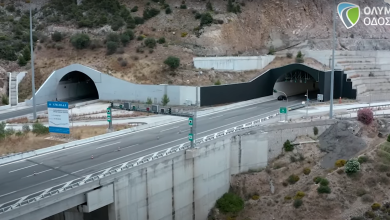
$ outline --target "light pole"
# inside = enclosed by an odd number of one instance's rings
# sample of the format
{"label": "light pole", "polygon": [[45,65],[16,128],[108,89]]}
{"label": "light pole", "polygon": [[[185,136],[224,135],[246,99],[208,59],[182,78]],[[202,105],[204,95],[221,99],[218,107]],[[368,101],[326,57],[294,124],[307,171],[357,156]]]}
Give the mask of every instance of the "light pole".
{"label": "light pole", "polygon": [[35,120],[37,119],[36,106],[35,88],[35,81],[34,64],[34,60],[33,43],[32,26],[32,11],[31,7],[32,1],[30,1],[30,38],[30,42],[31,60],[31,64],[32,82],[32,87],[33,105],[33,119]]}
{"label": "light pole", "polygon": [[335,35],[336,17],[336,9],[337,11],[336,4],[336,0],[334,0],[333,3],[333,34],[333,38],[332,55],[332,63],[331,80],[330,97],[330,109],[329,118],[332,119],[333,117],[333,99],[334,81],[334,76],[335,56]]}
{"label": "light pole", "polygon": [[288,121],[288,110],[289,112],[288,107],[288,96],[286,95],[287,94],[282,91],[273,89],[275,90],[272,91],[275,93],[280,92],[284,94],[286,98],[287,103],[286,106],[286,121]]}

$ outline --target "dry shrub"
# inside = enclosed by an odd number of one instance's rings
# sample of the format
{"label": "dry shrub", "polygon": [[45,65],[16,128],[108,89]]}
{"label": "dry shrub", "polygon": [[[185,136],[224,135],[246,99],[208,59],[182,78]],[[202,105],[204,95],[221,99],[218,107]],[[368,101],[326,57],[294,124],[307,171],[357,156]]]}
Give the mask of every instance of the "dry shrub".
{"label": "dry shrub", "polygon": [[309,175],[311,171],[311,169],[309,168],[304,168],[303,172],[305,175]]}
{"label": "dry shrub", "polygon": [[366,203],[370,203],[374,201],[372,197],[373,196],[371,196],[367,194],[363,195],[361,198],[362,202]]}
{"label": "dry shrub", "polygon": [[336,161],[335,164],[336,167],[342,167],[346,164],[346,160],[342,159],[340,159]]}
{"label": "dry shrub", "polygon": [[360,109],[358,112],[358,121],[359,121],[367,125],[371,124],[371,123],[373,120],[374,119],[372,110],[368,108],[363,108],[365,109]]}

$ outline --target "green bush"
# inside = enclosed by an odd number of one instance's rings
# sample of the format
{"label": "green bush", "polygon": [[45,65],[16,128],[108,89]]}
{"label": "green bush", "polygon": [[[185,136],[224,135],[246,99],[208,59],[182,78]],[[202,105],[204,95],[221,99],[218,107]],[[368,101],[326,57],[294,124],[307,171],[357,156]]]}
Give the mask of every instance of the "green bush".
{"label": "green bush", "polygon": [[268,55],[274,55],[275,54],[275,50],[274,46],[271,46],[269,49]]}
{"label": "green bush", "polygon": [[130,41],[130,39],[129,35],[125,34],[121,34],[120,37],[122,43],[125,47]]}
{"label": "green bush", "polygon": [[18,65],[20,66],[24,66],[28,63],[27,62],[23,56],[19,56],[18,61]]}
{"label": "green bush", "polygon": [[289,196],[285,196],[284,199],[285,200],[287,201],[293,199]]}
{"label": "green bush", "polygon": [[141,17],[136,16],[135,18],[134,16],[134,21],[136,25],[143,24],[144,23],[144,19]]}
{"label": "green bush", "polygon": [[287,180],[290,184],[294,184],[299,181],[300,178],[298,178],[300,177],[294,174],[293,174],[289,176]]}
{"label": "green bush", "polygon": [[329,187],[330,186],[320,186],[317,188],[317,192],[321,194],[327,193],[326,194],[332,193],[331,192],[331,191]]}
{"label": "green bush", "polygon": [[336,161],[335,164],[336,167],[341,167],[345,166],[346,162],[346,160],[342,159],[340,159]]}
{"label": "green bush", "polygon": [[113,31],[118,31],[124,24],[124,22],[122,18],[118,17],[116,18],[114,18],[110,23],[110,25]]}
{"label": "green bush", "polygon": [[378,216],[372,211],[367,211],[367,213],[366,211],[364,215],[369,218],[373,219],[374,218]]}
{"label": "green bush", "polygon": [[148,38],[146,39],[145,39],[144,43],[147,47],[152,48],[154,48],[156,45],[156,40],[153,38]]}
{"label": "green bush", "polygon": [[19,137],[23,135],[24,134],[20,131],[18,131],[14,134],[18,137]]}
{"label": "green bush", "polygon": [[90,44],[91,41],[89,35],[80,33],[78,34],[76,34],[71,37],[71,42],[73,46],[77,49],[83,49],[87,48]]}
{"label": "green bush", "polygon": [[5,105],[9,105],[9,98],[5,95],[4,94],[1,98],[2,104]]}
{"label": "green bush", "polygon": [[284,144],[283,146],[285,151],[288,152],[289,151],[293,151],[294,147],[290,142],[288,139]]}
{"label": "green bush", "polygon": [[49,133],[49,128],[39,123],[34,123],[33,126],[32,132],[36,135],[44,135]]}
{"label": "green bush", "polygon": [[313,177],[313,181],[317,184],[321,182],[322,178],[323,177],[318,176],[314,178]]}
{"label": "green bush", "polygon": [[370,157],[364,155],[359,157],[358,158],[358,162],[361,164],[367,162],[368,162],[369,158]]}
{"label": "green bush", "polygon": [[208,13],[204,13],[201,15],[201,19],[200,24],[201,26],[206,25],[208,25],[212,23],[213,22],[213,18],[210,13],[206,12]]}
{"label": "green bush", "polygon": [[305,175],[309,175],[311,171],[311,169],[309,168],[304,168],[303,172]]}
{"label": "green bush", "polygon": [[60,42],[61,41],[63,37],[61,33],[57,31],[55,31],[51,36],[52,40],[56,42]]}
{"label": "green bush", "polygon": [[22,52],[23,57],[26,61],[30,61],[31,59],[31,54],[30,49],[27,45],[26,48],[25,46]]}
{"label": "green bush", "polygon": [[319,182],[321,186],[328,186],[329,185],[329,181],[325,178],[321,178],[321,181]]}
{"label": "green bush", "polygon": [[185,4],[181,4],[183,5],[180,5],[180,9],[187,9],[187,6]]}
{"label": "green bush", "polygon": [[317,127],[313,127],[313,131],[314,135],[318,135],[318,128]]}
{"label": "green bush", "polygon": [[24,124],[22,127],[23,134],[24,133],[29,133],[31,130],[29,125],[28,124]]}
{"label": "green bush", "polygon": [[109,33],[106,37],[106,42],[111,42],[109,41],[114,42],[115,42],[119,43],[120,41],[120,36],[116,33]]}
{"label": "green bush", "polygon": [[350,174],[358,172],[360,169],[360,163],[355,159],[350,159],[352,160],[348,160],[345,165],[345,172],[348,174]]}
{"label": "green bush", "polygon": [[160,12],[160,10],[153,8],[147,8],[145,9],[144,9],[143,13],[143,17],[146,21],[147,20],[158,15]]}
{"label": "green bush", "polygon": [[195,19],[200,19],[202,17],[202,13],[201,15],[198,11],[196,14],[195,12]]}
{"label": "green bush", "polygon": [[160,37],[162,38],[159,38],[157,42],[160,44],[164,44],[166,41],[164,37]]}
{"label": "green bush", "polygon": [[300,50],[297,55],[295,60],[297,64],[298,63],[303,63],[304,61],[304,56]]}
{"label": "green bush", "polygon": [[381,205],[379,203],[375,203],[371,205],[372,210],[375,211],[380,209]]}
{"label": "green bush", "polygon": [[106,47],[107,45],[107,54],[109,55],[113,54],[117,51],[118,47],[118,43],[117,42],[109,41],[108,40]]}
{"label": "green bush", "polygon": [[299,208],[303,203],[304,202],[300,199],[296,199],[296,201],[295,199],[293,205],[295,208]]}
{"label": "green bush", "polygon": [[219,79],[213,84],[216,85],[221,85],[221,83]]}
{"label": "green bush", "polygon": [[172,12],[171,8],[169,7],[168,6],[165,10],[166,15],[167,14],[171,14]]}
{"label": "green bush", "polygon": [[236,213],[240,211],[244,208],[244,201],[238,196],[232,193],[225,193],[221,198],[217,200],[216,205],[216,206],[221,212],[226,213]]}
{"label": "green bush", "polygon": [[137,12],[138,10],[138,6],[134,6],[131,10],[131,12]]}
{"label": "green bush", "polygon": [[135,35],[133,31],[129,29],[127,30],[122,34],[126,34],[125,35],[129,36],[130,41],[134,39],[135,37]]}
{"label": "green bush", "polygon": [[164,64],[168,65],[171,69],[175,69],[179,67],[180,65],[180,59],[176,57],[173,56],[169,56],[164,62]]}
{"label": "green bush", "polygon": [[241,9],[240,5],[236,4],[238,5],[235,5],[233,4],[234,0],[228,0],[227,9],[228,12],[237,13],[235,14],[240,13],[241,13]]}

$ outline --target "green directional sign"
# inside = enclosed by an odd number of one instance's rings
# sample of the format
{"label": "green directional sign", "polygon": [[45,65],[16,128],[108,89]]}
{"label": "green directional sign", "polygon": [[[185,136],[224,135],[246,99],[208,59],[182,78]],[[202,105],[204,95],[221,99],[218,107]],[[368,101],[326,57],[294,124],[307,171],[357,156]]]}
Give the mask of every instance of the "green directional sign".
{"label": "green directional sign", "polygon": [[120,107],[121,110],[123,107],[123,105],[118,106]]}
{"label": "green directional sign", "polygon": [[189,119],[189,125],[192,126],[193,126],[193,118],[191,116]]}
{"label": "green directional sign", "polygon": [[191,132],[188,137],[189,139],[189,141],[193,141],[193,134]]}
{"label": "green directional sign", "polygon": [[111,120],[111,108],[107,108],[107,121],[110,122]]}
{"label": "green directional sign", "polygon": [[287,108],[285,107],[280,107],[280,114],[286,114],[287,112]]}

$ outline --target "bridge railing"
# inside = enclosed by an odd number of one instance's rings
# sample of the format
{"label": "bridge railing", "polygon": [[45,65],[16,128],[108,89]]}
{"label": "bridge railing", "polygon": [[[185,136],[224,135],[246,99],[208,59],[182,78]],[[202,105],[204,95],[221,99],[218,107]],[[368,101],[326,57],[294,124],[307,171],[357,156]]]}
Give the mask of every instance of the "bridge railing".
{"label": "bridge railing", "polygon": [[[29,195],[22,197],[0,205],[0,215],[6,212],[8,212],[24,206],[61,193],[91,182],[100,180],[105,177],[143,164],[177,152],[186,150],[191,148],[190,143],[188,142],[143,156],[96,172],[81,177],[43,190],[38,191]],[[279,115],[279,113],[275,113],[263,118],[262,118],[231,128],[198,138],[195,141],[195,146],[230,134],[255,127],[260,126],[262,122],[266,121]]]}

